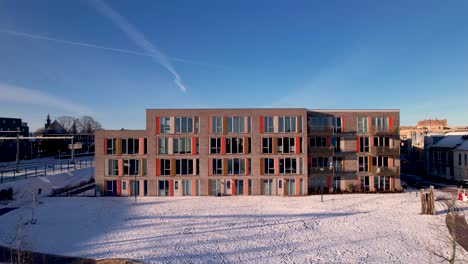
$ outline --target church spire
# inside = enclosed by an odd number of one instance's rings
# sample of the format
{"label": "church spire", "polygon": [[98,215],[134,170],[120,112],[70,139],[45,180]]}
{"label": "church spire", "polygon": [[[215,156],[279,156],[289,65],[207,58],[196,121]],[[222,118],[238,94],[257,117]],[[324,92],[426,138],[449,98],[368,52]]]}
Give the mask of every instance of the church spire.
{"label": "church spire", "polygon": [[46,121],[45,128],[46,129],[51,125],[51,121],[50,116],[48,113]]}

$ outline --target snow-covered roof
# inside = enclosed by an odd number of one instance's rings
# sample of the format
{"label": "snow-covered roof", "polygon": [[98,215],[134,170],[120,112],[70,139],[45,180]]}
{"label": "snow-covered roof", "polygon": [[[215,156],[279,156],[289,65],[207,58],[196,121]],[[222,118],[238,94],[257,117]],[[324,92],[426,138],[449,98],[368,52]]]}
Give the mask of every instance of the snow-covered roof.
{"label": "snow-covered roof", "polygon": [[458,131],[456,132],[448,132],[444,135],[451,136],[455,136],[468,135],[468,131]]}
{"label": "snow-covered roof", "polygon": [[436,143],[431,146],[432,147],[438,147],[453,148],[457,147],[457,145],[462,143],[467,140],[462,139],[463,135],[462,135],[450,135],[446,136]]}

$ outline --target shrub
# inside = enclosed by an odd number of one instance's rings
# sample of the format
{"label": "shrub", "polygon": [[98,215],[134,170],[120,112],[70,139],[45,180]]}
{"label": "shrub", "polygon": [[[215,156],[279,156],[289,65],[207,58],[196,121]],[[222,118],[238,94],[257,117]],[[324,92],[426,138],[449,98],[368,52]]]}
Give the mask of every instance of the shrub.
{"label": "shrub", "polygon": [[7,200],[12,200],[13,198],[13,190],[11,186],[10,188],[6,189],[4,189],[0,190],[0,201]]}

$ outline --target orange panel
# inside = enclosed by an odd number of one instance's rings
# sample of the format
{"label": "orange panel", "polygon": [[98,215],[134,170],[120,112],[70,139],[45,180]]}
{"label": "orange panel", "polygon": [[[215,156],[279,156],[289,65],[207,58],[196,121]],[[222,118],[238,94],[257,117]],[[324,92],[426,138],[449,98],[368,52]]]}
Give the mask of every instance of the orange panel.
{"label": "orange panel", "polygon": [[249,187],[248,186],[248,180],[247,179],[242,181],[244,181],[244,191],[243,191],[245,196],[249,195],[248,194]]}
{"label": "orange panel", "polygon": [[295,140],[295,149],[296,147],[295,152],[296,154],[300,154],[300,146],[301,148],[300,143],[300,137],[296,137]]}
{"label": "orange panel", "polygon": [[356,138],[356,152],[358,152],[359,154],[360,150],[360,138],[358,135]]}
{"label": "orange panel", "polygon": [[170,161],[170,167],[171,165],[170,171],[171,169],[171,176],[175,176],[176,171],[175,164],[175,160],[173,157]]}
{"label": "orange panel", "polygon": [[260,133],[264,133],[264,117],[262,116],[260,116],[260,121],[259,119],[260,123]]}
{"label": "orange panel", "polygon": [[224,155],[226,154],[226,141],[225,137],[221,137],[221,154]]}
{"label": "orange panel", "polygon": [[372,121],[371,117],[368,117],[368,130],[371,130],[372,128],[372,124],[371,119]]}
{"label": "orange panel", "polygon": [[300,184],[300,178],[296,178],[296,183],[295,181],[296,187],[296,195],[301,195]]}
{"label": "orange panel", "polygon": [[235,188],[236,188],[235,184],[235,180],[233,178],[231,181],[231,193],[233,196],[236,195]]}
{"label": "orange panel", "polygon": [[[277,152],[278,146],[277,148],[279,138],[275,137],[272,137],[272,141],[273,145],[272,143],[273,147],[272,145],[273,150],[273,154],[277,154]],[[283,148],[283,152],[284,154],[284,150]],[[284,147],[284,142],[283,145]],[[263,140],[262,141],[263,143]]]}
{"label": "orange panel", "polygon": [[173,190],[174,192],[173,188],[174,180],[169,180],[169,196],[173,196]]}
{"label": "orange panel", "polygon": [[123,161],[122,159],[118,159],[118,176],[122,176],[123,174]]}
{"label": "orange panel", "polygon": [[139,138],[139,155],[144,155],[144,138]]}
{"label": "orange panel", "polygon": [[197,137],[192,137],[192,155],[196,155],[197,153]]}
{"label": "orange panel", "polygon": [[248,141],[248,137],[244,137],[243,140],[243,149],[244,147],[243,152],[244,154],[248,154],[248,146],[249,148]]}
{"label": "orange panel", "polygon": [[389,123],[389,130],[392,131],[393,131],[393,117],[391,116],[388,117]]}
{"label": "orange panel", "polygon": [[121,180],[117,180],[117,191],[116,189],[117,196],[121,196]]}
{"label": "orange panel", "polygon": [[156,117],[156,134],[159,134],[160,132],[160,117]]}
{"label": "orange panel", "polygon": [[343,115],[341,118],[341,121],[342,125],[341,123],[342,128],[342,132],[345,132],[345,123]]}
{"label": "orange panel", "polygon": [[222,117],[223,126],[222,128],[223,134],[227,134],[227,117],[225,116]]}
{"label": "orange panel", "polygon": [[245,116],[244,119],[244,132],[247,133],[248,133],[248,116]]}
{"label": "orange panel", "polygon": [[264,175],[264,158],[260,158],[260,175]]}
{"label": "orange panel", "polygon": [[161,159],[156,159],[156,176],[160,176],[161,175],[160,160]]}
{"label": "orange panel", "polygon": [[279,164],[279,158],[274,158],[274,173],[275,175],[279,175],[280,171]]}

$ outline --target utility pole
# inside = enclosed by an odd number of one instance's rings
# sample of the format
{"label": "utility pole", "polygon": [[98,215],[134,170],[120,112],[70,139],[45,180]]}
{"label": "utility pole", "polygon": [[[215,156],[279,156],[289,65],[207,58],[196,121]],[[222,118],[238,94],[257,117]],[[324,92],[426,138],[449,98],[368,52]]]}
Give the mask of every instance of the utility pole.
{"label": "utility pole", "polygon": [[71,140],[71,162],[73,163],[75,162],[74,157],[74,137],[72,137]]}
{"label": "utility pole", "polygon": [[16,172],[19,173],[19,141],[20,143],[19,139],[19,135],[20,131],[19,127],[17,127],[17,133],[16,144],[17,142],[16,149],[17,147],[16,152]]}

